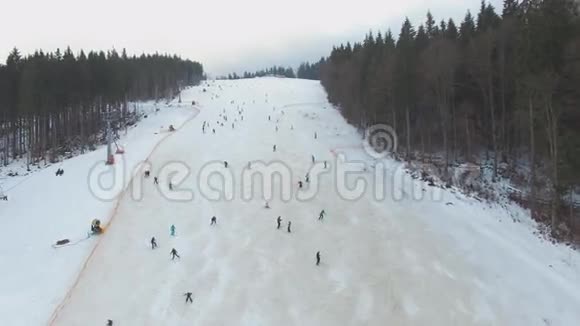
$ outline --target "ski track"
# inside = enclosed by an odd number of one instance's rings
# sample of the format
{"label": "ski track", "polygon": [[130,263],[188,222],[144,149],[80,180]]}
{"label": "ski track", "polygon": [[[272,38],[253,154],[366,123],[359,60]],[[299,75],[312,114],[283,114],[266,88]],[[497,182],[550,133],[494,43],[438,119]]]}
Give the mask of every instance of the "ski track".
{"label": "ski track", "polygon": [[[264,199],[241,200],[241,188],[237,183],[233,201],[209,201],[196,190],[193,202],[176,202],[165,199],[150,180],[144,180],[144,200],[136,201],[126,195],[120,202],[115,222],[107,231],[53,325],[101,325],[110,318],[118,325],[480,325],[546,325],[570,325],[580,320],[578,283],[574,284],[572,267],[559,273],[544,267],[542,261],[518,247],[520,241],[547,252],[560,253],[563,249],[521,236],[511,239],[505,233],[495,234],[495,225],[483,228],[483,208],[454,201],[458,212],[440,202],[412,200],[409,183],[387,188],[386,200],[377,202],[369,190],[358,201],[348,201],[337,196],[333,174],[327,173],[320,178],[320,190],[313,200],[284,202],[277,197],[270,201],[271,209],[264,209]],[[293,191],[310,166],[312,154],[319,161],[327,160],[333,173],[336,153],[345,153],[350,160],[372,161],[357,144],[361,138],[327,102],[323,89],[317,82],[271,78],[260,78],[251,80],[210,82],[207,93],[185,92],[182,96],[185,104],[194,100],[204,106],[198,116],[165,141],[150,157],[153,177],[164,163],[172,161],[185,162],[191,169],[190,176],[176,188],[197,189],[197,174],[207,162],[227,162],[237,181],[249,160],[282,161],[292,168]],[[231,128],[239,106],[244,108],[244,119]],[[225,108],[228,118],[223,128],[214,126]],[[387,183],[393,180],[398,165],[392,163],[386,176]],[[529,271],[528,285],[516,281],[519,274]],[[171,248],[177,249],[182,258],[172,262],[169,255]],[[193,292],[194,304],[185,304],[184,292]],[[157,237],[159,248],[151,251],[148,239]],[[368,171],[357,175],[371,184],[373,176]],[[210,121],[209,133],[201,133],[202,121]],[[168,230],[172,223],[177,226],[177,237],[171,237]],[[546,304],[546,300],[563,300],[558,308]],[[492,241],[490,252],[473,252],[486,249],[482,241]],[[276,218],[279,214],[283,218],[281,230],[276,230]],[[478,219],[465,221],[465,213],[474,212]],[[321,252],[321,266],[315,266],[315,254]],[[208,225],[213,214],[218,218],[216,227]],[[321,208],[327,213],[323,221],[317,220]],[[292,234],[286,231],[287,222],[292,220]],[[500,264],[511,261],[510,271]],[[428,216],[439,213],[437,223]],[[538,292],[552,288],[553,294]],[[547,284],[536,288],[534,281]],[[404,199],[394,199],[402,191]],[[279,150],[271,151],[275,143]]]}

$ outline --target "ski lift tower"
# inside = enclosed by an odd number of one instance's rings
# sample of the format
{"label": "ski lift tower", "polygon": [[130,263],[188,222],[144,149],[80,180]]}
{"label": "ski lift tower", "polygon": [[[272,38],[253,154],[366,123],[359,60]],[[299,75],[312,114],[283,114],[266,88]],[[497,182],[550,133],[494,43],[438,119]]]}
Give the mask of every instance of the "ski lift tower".
{"label": "ski lift tower", "polygon": [[178,81],[178,98],[179,96],[178,103],[181,104],[182,102],[181,94],[182,86],[182,82],[180,81]]}
{"label": "ski lift tower", "polygon": [[115,162],[114,155],[112,149],[113,136],[112,134],[111,121],[112,117],[110,113],[111,112],[107,112],[105,119],[106,119],[106,133],[107,147],[107,151],[106,164],[109,165],[113,165]]}

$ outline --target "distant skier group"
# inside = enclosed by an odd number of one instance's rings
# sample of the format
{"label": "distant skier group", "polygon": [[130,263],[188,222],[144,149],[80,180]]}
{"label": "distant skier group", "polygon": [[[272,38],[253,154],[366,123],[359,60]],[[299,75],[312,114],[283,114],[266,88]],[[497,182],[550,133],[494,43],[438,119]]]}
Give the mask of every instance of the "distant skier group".
{"label": "distant skier group", "polygon": [[[181,259],[181,257],[176,249],[172,248],[169,254],[172,261]],[[216,131],[215,128],[211,128],[209,122],[203,120],[202,131],[205,135],[207,129],[211,129],[215,135]],[[193,292],[186,292],[183,294],[185,297],[185,303],[193,303]],[[304,182],[310,183],[310,174],[306,173],[304,180],[305,181],[299,180],[298,183],[299,188],[304,188]],[[155,235],[150,240],[151,249],[154,250],[159,247]],[[278,230],[282,228],[283,216],[277,216],[276,221],[276,229]],[[317,251],[315,255],[315,265],[318,266],[321,264],[321,252]],[[176,229],[175,225],[170,225],[170,237],[176,237]],[[325,209],[322,209],[318,215],[318,220],[323,221],[326,215]],[[210,226],[217,226],[217,216],[212,216],[210,220]],[[292,221],[288,220],[286,227],[287,233],[292,233]],[[238,105],[238,113],[242,121],[244,120],[243,111]],[[220,114],[220,118],[227,122],[228,118],[224,109],[223,114]],[[159,180],[156,175],[153,179],[153,183],[158,186]],[[63,175],[64,171],[59,168],[56,173],[57,176]],[[272,147],[272,152],[277,152],[278,147],[275,143]],[[145,170],[144,175],[147,179],[150,175],[150,170]],[[224,160],[223,163],[226,170],[229,166],[229,162]],[[113,326],[113,320],[107,320],[107,326]],[[314,155],[311,155],[311,160],[313,164],[316,163],[316,159]],[[168,181],[168,186],[170,190],[173,190],[173,184]],[[269,209],[270,205],[267,201],[264,206],[265,208]],[[318,133],[314,131],[314,139],[318,139]],[[247,168],[251,170],[251,162],[248,161]],[[215,123],[219,126],[223,126],[223,122],[219,122]],[[275,130],[278,132],[280,127],[276,124]],[[233,121],[231,124],[233,130],[236,127]],[[327,169],[327,162],[324,160],[324,168]],[[268,121],[272,121],[272,117],[268,114]],[[291,130],[293,130],[295,126],[291,125]],[[172,125],[169,128],[175,130]],[[283,110],[281,114],[285,114]],[[275,121],[278,123],[279,119]]]}

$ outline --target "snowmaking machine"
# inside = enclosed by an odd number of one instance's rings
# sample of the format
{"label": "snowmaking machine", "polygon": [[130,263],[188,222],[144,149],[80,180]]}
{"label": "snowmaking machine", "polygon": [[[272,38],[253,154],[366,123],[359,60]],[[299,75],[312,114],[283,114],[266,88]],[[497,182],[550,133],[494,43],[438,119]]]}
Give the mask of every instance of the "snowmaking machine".
{"label": "snowmaking machine", "polygon": [[101,223],[99,219],[94,219],[91,223],[91,233],[94,234],[100,234],[103,232],[103,228],[101,227]]}
{"label": "snowmaking machine", "polygon": [[52,246],[54,249],[59,248],[67,246],[75,245],[84,241],[88,239],[94,235],[98,235],[104,232],[104,228],[101,225],[101,221],[98,219],[93,219],[91,223],[90,230],[86,236],[75,238],[77,239],[62,239],[55,242]]}

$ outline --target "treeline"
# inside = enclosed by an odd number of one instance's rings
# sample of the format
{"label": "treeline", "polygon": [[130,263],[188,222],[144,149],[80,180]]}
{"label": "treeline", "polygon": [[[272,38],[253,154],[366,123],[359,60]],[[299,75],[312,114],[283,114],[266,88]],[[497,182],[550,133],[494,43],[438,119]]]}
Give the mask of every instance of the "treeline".
{"label": "treeline", "polygon": [[280,76],[288,78],[295,78],[296,76],[293,69],[289,67],[274,66],[267,69],[263,69],[255,72],[244,72],[241,76],[235,73],[231,73],[226,76],[217,79],[227,79],[232,80],[253,78],[257,77],[272,76]]}
{"label": "treeline", "polygon": [[[396,41],[391,32],[367,35],[363,42],[336,46],[321,68],[320,77],[331,102],[339,106],[346,119],[362,129],[375,123],[388,123],[397,131],[399,142],[398,154],[408,160],[440,162],[443,177],[450,181],[449,169],[454,163],[473,162],[483,166],[488,164],[495,178],[501,173],[519,172],[526,190],[526,200],[534,216],[546,219],[552,230],[567,233],[570,227],[580,230],[572,204],[580,182],[580,33],[580,24],[577,7],[573,0],[505,0],[500,14],[489,4],[483,3],[475,18],[469,11],[458,25],[451,19],[437,21],[429,12],[425,22],[416,27],[406,18]],[[540,203],[547,201],[547,205],[541,209]]]}
{"label": "treeline", "polygon": [[204,77],[202,64],[174,56],[156,54],[152,55],[128,56],[124,49],[120,54],[115,50],[73,54],[69,47],[64,51],[47,52],[39,51],[25,57],[15,48],[9,55],[5,65],[0,65],[0,158],[3,164],[8,164],[10,159],[26,157],[29,164],[43,159],[54,161],[64,153],[76,150],[84,151],[103,141],[105,118],[111,119],[113,128],[117,129],[133,122],[137,118],[128,106],[128,102],[174,97],[182,87],[198,83]]}
{"label": "treeline", "polygon": [[297,71],[297,78],[315,80],[319,80],[320,78],[320,67],[324,64],[326,59],[325,58],[321,58],[318,62],[312,64],[308,62],[301,63]]}

